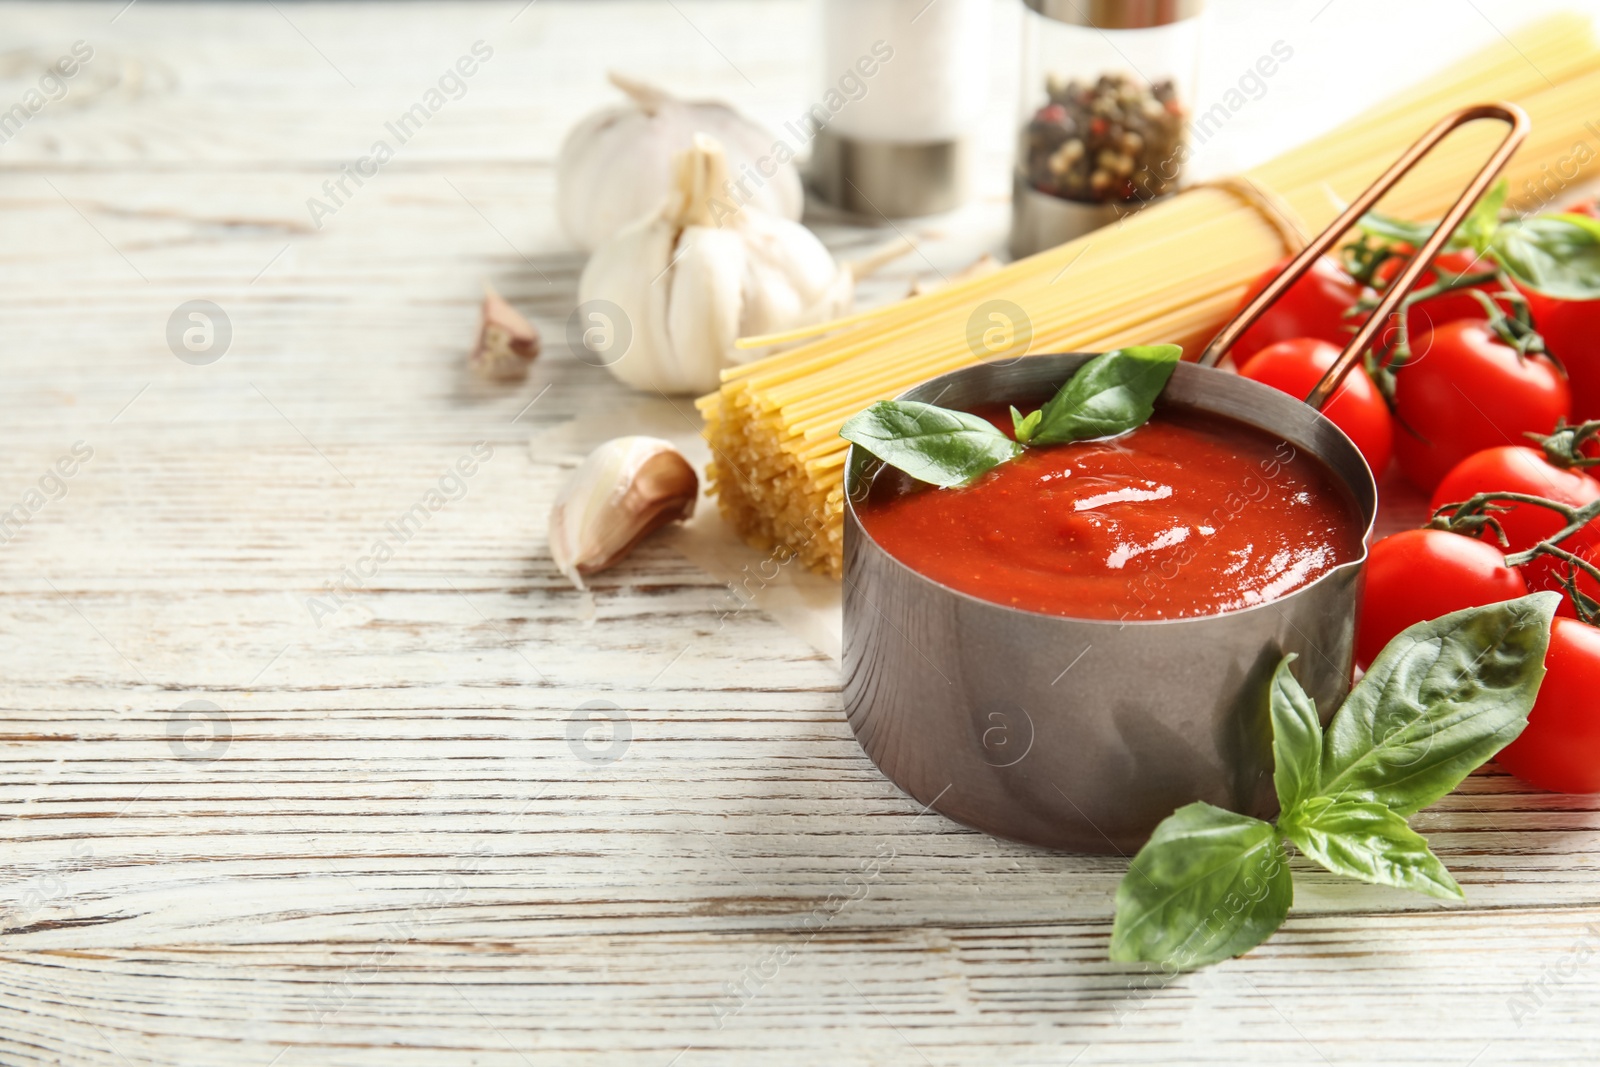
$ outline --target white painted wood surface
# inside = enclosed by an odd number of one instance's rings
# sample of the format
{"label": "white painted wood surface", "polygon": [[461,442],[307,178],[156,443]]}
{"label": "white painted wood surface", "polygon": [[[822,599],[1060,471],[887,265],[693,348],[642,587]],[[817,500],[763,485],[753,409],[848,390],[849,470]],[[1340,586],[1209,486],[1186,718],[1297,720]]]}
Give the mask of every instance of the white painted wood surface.
{"label": "white painted wood surface", "polygon": [[[808,92],[802,4],[720,2],[433,5],[112,5],[7,4],[0,9],[2,107],[80,38],[96,51],[77,81],[0,150],[0,512],[21,501],[79,440],[94,454],[0,551],[0,1063],[260,1065],[1394,1063],[1594,1062],[1600,1052],[1600,821],[1593,800],[1538,795],[1499,773],[1483,773],[1418,820],[1470,894],[1463,908],[1341,883],[1301,866],[1297,907],[1282,933],[1246,958],[1170,982],[1104,961],[1119,859],[1047,853],[996,841],[921,810],[875,772],[844,725],[834,663],[754,609],[722,619],[722,586],[659,542],[577,594],[545,558],[543,524],[550,494],[585,442],[625,428],[608,411],[692,425],[689,404],[641,406],[562,343],[580,262],[550,212],[553,153],[567,124],[602,99],[607,64],[718,95],[777,120]],[[1215,67],[1287,33],[1306,59],[1228,135],[1230,157],[1257,155],[1340,115],[1322,77],[1381,6],[1360,0],[1225,7]],[[320,230],[304,201],[480,37],[496,49],[472,85]],[[867,290],[877,300],[1001,242],[1007,130],[994,126],[983,202],[957,218],[914,226],[922,249]],[[490,388],[463,367],[483,277],[539,321],[548,349],[525,385]],[[480,440],[493,457],[334,614],[314,620],[306,607]],[[170,313],[194,298],[216,301],[234,328],[227,355],[207,367],[177,361],[163,338]],[[1483,41],[1515,5],[1447,1],[1449,41]],[[627,717],[610,732],[573,717],[586,702],[609,701]],[[887,233],[826,226],[836,248],[875,246]]]}

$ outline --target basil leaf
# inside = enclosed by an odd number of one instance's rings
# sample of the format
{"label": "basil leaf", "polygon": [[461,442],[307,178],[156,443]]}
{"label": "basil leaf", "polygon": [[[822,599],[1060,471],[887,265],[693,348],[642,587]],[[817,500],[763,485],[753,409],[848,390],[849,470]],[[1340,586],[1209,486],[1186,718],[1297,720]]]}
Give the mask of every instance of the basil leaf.
{"label": "basil leaf", "polygon": [[1549,296],[1565,300],[1588,300],[1600,298],[1600,221],[1576,214],[1538,216],[1520,221],[1507,223],[1495,232],[1489,251],[1516,281]]}
{"label": "basil leaf", "polygon": [[1163,821],[1134,859],[1118,888],[1109,958],[1119,961],[1149,961],[1190,969],[1244,953],[1269,937],[1285,920],[1294,892],[1286,856],[1274,828],[1268,823],[1198,802],[1185,806]]}
{"label": "basil leaf", "polygon": [[980,416],[913,401],[882,401],[844,422],[839,435],[916,479],[944,488],[967,484],[991,468],[1020,454],[1021,446]]}
{"label": "basil leaf", "polygon": [[1269,698],[1273,735],[1274,781],[1281,813],[1288,814],[1318,791],[1323,734],[1317,707],[1290,672],[1290,666],[1298,655],[1290,654],[1283,658],[1273,675]]}
{"label": "basil leaf", "polygon": [[1331,872],[1373,883],[1413,890],[1444,899],[1464,899],[1463,891],[1423,838],[1409,827],[1403,817],[1379,803],[1315,797],[1280,821],[1279,828],[1304,854]]}
{"label": "basil leaf", "polygon": [[1320,792],[1330,798],[1378,802],[1403,815],[1414,813],[1453,790],[1467,775],[1521,733],[1543,678],[1551,621],[1561,595],[1543,591],[1511,601],[1461,611],[1410,627],[1389,643],[1351,693],[1325,733]]}
{"label": "basil leaf", "polygon": [[1101,354],[1086,362],[1041,410],[1041,419],[1029,440],[1033,444],[1051,444],[1118,435],[1144,424],[1153,412],[1153,402],[1168,382],[1183,350],[1175,344],[1124,348]]}
{"label": "basil leaf", "polygon": [[1024,418],[1015,406],[1011,406],[1010,410],[1012,414],[1015,438],[1018,442],[1026,444],[1030,442],[1043,414],[1042,410],[1037,410]]}

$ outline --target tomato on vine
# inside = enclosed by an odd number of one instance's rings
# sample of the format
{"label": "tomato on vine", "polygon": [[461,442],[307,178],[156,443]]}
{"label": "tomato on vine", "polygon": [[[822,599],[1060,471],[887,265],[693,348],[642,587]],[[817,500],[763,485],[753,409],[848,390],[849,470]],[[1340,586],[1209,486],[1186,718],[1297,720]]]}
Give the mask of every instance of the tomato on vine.
{"label": "tomato on vine", "polygon": [[[1416,621],[1523,595],[1528,588],[1519,569],[1543,557],[1553,557],[1566,567],[1562,584],[1577,617],[1554,619],[1545,664],[1547,671],[1523,732],[1496,757],[1508,771],[1543,789],[1574,793],[1600,793],[1600,703],[1594,697],[1600,686],[1600,544],[1591,544],[1579,555],[1562,546],[1600,517],[1600,498],[1580,508],[1530,496],[1497,492],[1474,495],[1448,514],[1436,515],[1430,527],[1393,534],[1373,545],[1356,636],[1358,665],[1365,669],[1393,636]],[[1545,506],[1563,525],[1529,550],[1503,557],[1496,546],[1472,536],[1505,520],[1507,504],[1519,510]]]}
{"label": "tomato on vine", "polygon": [[1457,611],[1513,599],[1528,594],[1527,584],[1518,570],[1507,566],[1503,553],[1493,545],[1443,529],[1428,528],[1403,531],[1378,540],[1370,549],[1365,588],[1356,634],[1356,661],[1364,670],[1396,635],[1411,625]]}
{"label": "tomato on vine", "polygon": [[1545,338],[1547,351],[1567,369],[1573,396],[1573,417],[1578,420],[1600,418],[1600,199],[1590,199],[1557,212],[1504,223],[1491,239],[1492,253],[1525,301],[1534,325]]}
{"label": "tomato on vine", "polygon": [[[1539,448],[1510,444],[1474,453],[1452,469],[1435,488],[1430,505],[1436,515],[1451,505],[1485,493],[1511,493],[1539,497],[1578,509],[1600,499],[1600,483],[1582,469],[1597,462],[1581,455],[1582,447],[1600,433],[1600,422],[1562,429],[1538,441]],[[1563,515],[1546,507],[1502,501],[1492,528],[1486,525],[1481,534],[1483,540],[1500,543],[1506,552],[1521,553],[1559,534],[1567,523]],[[1531,590],[1560,588],[1556,575],[1563,567],[1550,557],[1539,557],[1522,568]],[[1600,526],[1590,524],[1563,542],[1568,551],[1580,554],[1600,542]]]}
{"label": "tomato on vine", "polygon": [[[1301,338],[1312,338],[1343,346],[1360,320],[1346,318],[1346,312],[1355,306],[1363,295],[1364,287],[1353,278],[1332,257],[1322,256],[1236,341],[1231,350],[1232,359],[1238,367],[1262,349],[1274,343]],[[1239,305],[1241,309],[1279,275],[1293,257],[1289,257],[1271,267],[1253,282]]]}
{"label": "tomato on vine", "polygon": [[[1351,369],[1338,389],[1323,409],[1323,413],[1347,435],[1363,455],[1376,478],[1382,475],[1391,458],[1394,434],[1393,423],[1386,401],[1365,370],[1358,365]],[[1341,349],[1329,342],[1312,338],[1296,338],[1275,343],[1262,349],[1240,367],[1240,375],[1303,399],[1309,394],[1336,361]]]}
{"label": "tomato on vine", "polygon": [[[1482,281],[1430,297],[1424,296],[1409,303],[1406,313],[1409,333],[1414,337],[1443,324],[1463,319],[1483,319],[1485,310],[1471,294],[1474,290],[1495,298],[1503,288],[1495,277],[1496,265],[1469,248],[1440,253],[1414,286],[1413,294],[1421,294],[1441,281],[1441,271],[1447,279],[1482,277]],[[1409,243],[1391,247],[1393,257],[1384,259],[1375,269],[1374,277],[1380,288],[1387,286],[1405,265],[1415,250]]]}
{"label": "tomato on vine", "polygon": [[1395,453],[1407,478],[1419,488],[1430,493],[1454,466],[1478,451],[1520,441],[1526,433],[1549,434],[1571,413],[1571,393],[1564,374],[1542,351],[1542,342],[1527,324],[1501,315],[1496,321],[1460,320],[1443,324],[1412,340],[1406,361],[1395,371],[1394,404],[1401,427],[1395,438]]}
{"label": "tomato on vine", "polygon": [[1576,422],[1600,418],[1600,300],[1582,301],[1556,300],[1526,289],[1534,324],[1544,339],[1547,351],[1562,364],[1567,373],[1572,399],[1572,417]]}
{"label": "tomato on vine", "polygon": [[1530,508],[1544,508],[1561,521],[1562,527],[1527,550],[1505,556],[1503,565],[1519,570],[1533,563],[1551,561],[1562,567],[1557,583],[1567,595],[1572,616],[1554,619],[1545,664],[1547,671],[1523,733],[1499,755],[1500,763],[1513,773],[1539,787],[1555,791],[1585,793],[1600,791],[1600,703],[1593,698],[1600,681],[1600,584],[1600,545],[1592,542],[1579,553],[1572,551],[1600,515],[1600,498],[1580,507],[1526,494],[1496,492],[1475,495],[1444,514],[1437,514],[1427,533],[1436,533],[1494,551],[1482,541],[1467,542],[1458,533],[1480,533],[1486,528],[1499,528],[1510,513],[1506,505],[1515,505],[1518,514]]}
{"label": "tomato on vine", "polygon": [[1600,600],[1600,545],[1571,556],[1564,617],[1554,619],[1545,664],[1547,671],[1524,732],[1496,757],[1504,768],[1539,788],[1564,793],[1600,793],[1600,702],[1594,698],[1600,678]]}

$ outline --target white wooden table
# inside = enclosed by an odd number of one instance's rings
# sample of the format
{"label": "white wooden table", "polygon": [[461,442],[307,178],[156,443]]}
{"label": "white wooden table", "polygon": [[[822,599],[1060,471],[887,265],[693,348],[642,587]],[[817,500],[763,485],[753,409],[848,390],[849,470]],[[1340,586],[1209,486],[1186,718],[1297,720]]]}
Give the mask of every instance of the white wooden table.
{"label": "white wooden table", "polygon": [[[719,621],[722,587],[660,542],[578,594],[552,568],[542,534],[550,494],[587,445],[632,426],[692,424],[691,406],[640,403],[562,343],[580,263],[554,222],[551,161],[565,127],[602,99],[606,65],[737,100],[771,120],[803,107],[810,79],[803,4],[723,2],[161,6],[5,4],[1,17],[0,110],[79,39],[94,51],[68,90],[0,148],[0,507],[29,513],[0,548],[0,1063],[262,1065],[1385,1063],[1593,1062],[1600,1054],[1600,818],[1593,800],[1541,795],[1486,772],[1418,819],[1471,898],[1458,908],[1297,871],[1298,903],[1284,931],[1246,958],[1170,982],[1104,960],[1120,859],[1047,853],[990,839],[911,803],[866,761],[843,722],[835,663],[755,609]],[[1521,5],[1443,0],[1400,15],[1368,0],[1250,5],[1221,4],[1213,67],[1223,83],[1275,36],[1293,40],[1301,60],[1219,140],[1215,166],[1248,162],[1345,114],[1392,83],[1329,93],[1329,74],[1407,65],[1404,47],[1359,45],[1365,18],[1394,18],[1392,43],[1437,20],[1448,37],[1423,67],[1514,22]],[[304,203],[479,38],[496,50],[469,88],[319,230]],[[958,217],[914,226],[921,249],[867,290],[875,301],[1003,242],[1007,89],[1001,71],[982,202]],[[524,385],[491,388],[463,368],[484,277],[539,321],[548,349]],[[233,330],[222,359],[190,366],[167,347],[168,317],[187,300],[216,302]],[[478,441],[493,453],[412,539],[396,543],[384,526],[423,498]],[[328,588],[386,537],[395,554],[334,602]],[[876,245],[883,232],[829,226],[838,249]],[[596,700],[615,708],[608,726],[583,718]]]}

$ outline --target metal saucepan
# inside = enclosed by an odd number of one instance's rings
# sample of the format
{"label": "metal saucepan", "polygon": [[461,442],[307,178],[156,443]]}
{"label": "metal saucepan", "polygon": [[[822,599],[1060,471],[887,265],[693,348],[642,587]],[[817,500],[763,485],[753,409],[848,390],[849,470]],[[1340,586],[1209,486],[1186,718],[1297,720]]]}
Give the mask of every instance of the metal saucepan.
{"label": "metal saucepan", "polygon": [[[971,596],[924,577],[892,557],[865,532],[855,509],[882,465],[870,454],[853,446],[847,459],[844,528],[843,658],[845,707],[855,735],[870,758],[902,789],[945,815],[992,834],[1038,845],[1089,852],[1132,853],[1171,811],[1197,799],[1263,818],[1276,813],[1266,692],[1271,673],[1285,653],[1300,653],[1295,674],[1328,720],[1351,686],[1355,616],[1363,584],[1365,555],[1276,601],[1214,616],[1150,621],[1079,619],[1021,610]],[[1319,410],[1526,135],[1529,120],[1512,104],[1467,108],[1444,119],[1407,152],[1221,331],[1196,364],[1179,364],[1161,400],[1245,421],[1322,461],[1350,491],[1369,535],[1378,502],[1373,476],[1356,448]],[[1510,132],[1305,402],[1213,366],[1242,332],[1402,176],[1453,128],[1482,117],[1506,121]],[[1004,366],[981,364],[940,376],[901,395],[960,409],[997,402],[1042,404],[1091,354],[1029,356]]]}

